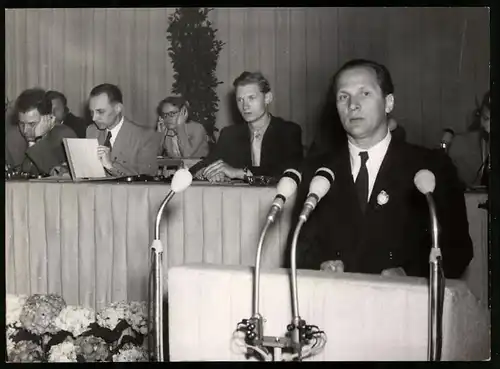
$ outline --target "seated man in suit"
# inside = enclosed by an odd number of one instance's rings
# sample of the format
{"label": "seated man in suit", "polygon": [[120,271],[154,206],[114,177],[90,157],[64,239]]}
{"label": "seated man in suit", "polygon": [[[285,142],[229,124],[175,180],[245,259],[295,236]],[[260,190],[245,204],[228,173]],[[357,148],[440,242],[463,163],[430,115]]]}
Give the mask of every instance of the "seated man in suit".
{"label": "seated man in suit", "polygon": [[51,90],[47,92],[48,97],[52,102],[52,113],[56,118],[56,122],[61,123],[69,127],[77,134],[78,138],[86,138],[86,130],[88,125],[85,120],[72,114],[67,106],[67,100],[64,94],[60,92]]}
{"label": "seated man in suit", "polygon": [[140,174],[153,175],[157,174],[158,166],[156,159],[159,148],[159,137],[155,131],[149,128],[142,127],[124,117],[122,93],[117,86],[110,84],[102,84],[93,88],[90,93],[89,106],[94,124],[88,126],[86,138],[98,138],[99,145],[96,153],[108,175],[115,177]]}
{"label": "seated man in suit", "polygon": [[157,110],[158,118],[157,129],[162,135],[162,143],[160,149],[160,155],[164,155],[173,158],[201,158],[207,156],[209,151],[209,147],[207,135],[205,129],[202,124],[189,120],[189,102],[182,97],[171,96],[162,100],[159,104]]}
{"label": "seated man in suit", "polygon": [[63,144],[63,138],[76,138],[76,134],[71,128],[56,122],[55,117],[51,115],[52,109],[51,100],[43,89],[35,88],[23,91],[16,100],[15,109],[17,113],[18,125],[10,129],[6,137],[6,161],[9,166],[19,169],[24,172],[34,175],[49,175],[52,169],[60,165],[66,161],[66,157]]}
{"label": "seated man in suit", "polygon": [[469,132],[456,135],[450,145],[448,153],[458,170],[459,177],[467,187],[488,186],[490,167],[490,138],[490,93],[486,92],[480,106],[475,113],[475,120],[471,127]]}
{"label": "seated man in suit", "polygon": [[[192,172],[196,173],[213,182],[220,182],[228,178],[235,179],[242,179],[246,176],[261,175],[279,177],[286,168],[297,166],[302,161],[303,153],[301,138],[301,129],[299,125],[271,115],[268,111],[268,106],[272,102],[273,96],[268,82],[261,73],[244,72],[233,82],[238,109],[247,124],[239,124],[226,127],[221,131],[219,139],[214,149],[205,160],[192,168]],[[206,168],[200,171],[201,166],[209,164]]]}
{"label": "seated man in suit", "polygon": [[445,153],[416,146],[393,138],[388,126],[387,115],[394,107],[394,88],[390,74],[384,66],[372,61],[362,60],[352,60],[340,68],[333,80],[336,92],[336,106],[345,133],[343,142],[337,139],[337,145],[320,159],[306,160],[303,166],[303,181],[297,198],[298,210],[302,205],[311,179],[318,166],[329,167],[335,174],[335,179],[330,190],[321,201],[302,230],[297,248],[297,267],[303,268],[389,275],[405,275],[425,277],[429,274],[429,256],[431,241],[429,212],[425,196],[418,191],[414,184],[415,173],[424,168],[433,172],[436,178],[436,186],[433,195],[441,228],[440,240],[445,276],[449,278],[459,278],[472,258],[472,243],[468,233],[468,226],[463,189],[458,180],[455,168]]}

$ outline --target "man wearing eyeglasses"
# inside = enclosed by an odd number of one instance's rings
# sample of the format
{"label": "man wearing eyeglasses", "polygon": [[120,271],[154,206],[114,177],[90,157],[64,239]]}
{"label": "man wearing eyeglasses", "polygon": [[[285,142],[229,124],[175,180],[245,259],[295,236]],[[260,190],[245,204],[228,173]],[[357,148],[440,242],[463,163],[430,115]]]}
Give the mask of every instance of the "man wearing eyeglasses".
{"label": "man wearing eyeglasses", "polygon": [[70,127],[57,123],[55,117],[51,114],[52,110],[51,100],[43,89],[34,88],[23,91],[16,100],[16,107],[18,122],[18,129],[12,129],[6,136],[6,161],[10,166],[18,168],[22,171],[34,175],[45,175],[50,174],[52,169],[63,164],[66,160],[64,149],[62,144],[63,138],[77,138],[76,134]]}
{"label": "man wearing eyeglasses", "polygon": [[189,102],[180,96],[169,96],[161,101],[157,108],[158,119],[157,126],[158,131],[162,133],[162,144],[159,154],[167,156],[171,158],[201,158],[207,156],[209,151],[208,137],[202,124],[193,121],[189,119]]}

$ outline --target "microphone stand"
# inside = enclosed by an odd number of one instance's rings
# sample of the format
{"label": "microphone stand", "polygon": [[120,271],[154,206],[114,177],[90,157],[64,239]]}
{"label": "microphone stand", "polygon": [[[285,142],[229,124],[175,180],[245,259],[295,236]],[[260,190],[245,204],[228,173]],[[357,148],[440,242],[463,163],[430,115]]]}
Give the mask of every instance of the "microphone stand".
{"label": "microphone stand", "polygon": [[437,220],[435,203],[430,192],[425,194],[428,202],[431,221],[432,245],[431,251],[429,257],[430,268],[429,309],[429,320],[428,327],[429,331],[428,354],[429,361],[441,361],[442,339],[442,320],[444,297],[444,287],[445,281],[442,266],[442,255],[439,246],[439,225]]}
{"label": "microphone stand", "polygon": [[[163,255],[163,246],[160,237],[160,223],[163,213],[165,207],[175,194],[175,192],[171,190],[161,204],[156,216],[153,242],[151,246],[152,258],[153,265],[152,266],[154,286],[154,309],[153,313],[154,327],[154,346],[153,351],[157,362],[164,362],[163,347],[163,271],[162,267]],[[151,344],[149,347],[150,359],[151,361]],[[148,297],[148,302],[151,303],[151,296]],[[151,310],[148,306],[148,315]]]}
{"label": "microphone stand", "polygon": [[293,312],[292,324],[288,326],[288,329],[291,333],[291,337],[294,350],[298,353],[300,361],[301,356],[302,346],[304,345],[303,334],[303,330],[306,325],[305,321],[301,319],[299,312],[297,281],[296,256],[296,251],[299,235],[302,227],[308,218],[301,216],[296,227],[293,235],[291,253],[291,275],[292,297],[292,314]]}

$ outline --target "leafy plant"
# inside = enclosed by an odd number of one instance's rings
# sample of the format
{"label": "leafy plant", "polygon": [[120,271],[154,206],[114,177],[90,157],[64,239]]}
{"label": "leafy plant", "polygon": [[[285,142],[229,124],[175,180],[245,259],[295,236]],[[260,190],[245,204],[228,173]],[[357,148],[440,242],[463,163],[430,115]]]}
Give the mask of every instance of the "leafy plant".
{"label": "leafy plant", "polygon": [[174,82],[172,88],[172,93],[179,94],[185,97],[190,102],[190,113],[192,120],[202,123],[211,142],[215,142],[214,138],[216,115],[219,109],[218,105],[219,99],[216,93],[216,86],[224,82],[217,81],[216,68],[220,52],[225,43],[215,38],[217,30],[212,27],[212,23],[208,19],[208,13],[214,9],[190,7],[191,8],[178,8],[169,18],[169,25],[167,31],[167,39],[170,43],[168,51],[174,70]]}

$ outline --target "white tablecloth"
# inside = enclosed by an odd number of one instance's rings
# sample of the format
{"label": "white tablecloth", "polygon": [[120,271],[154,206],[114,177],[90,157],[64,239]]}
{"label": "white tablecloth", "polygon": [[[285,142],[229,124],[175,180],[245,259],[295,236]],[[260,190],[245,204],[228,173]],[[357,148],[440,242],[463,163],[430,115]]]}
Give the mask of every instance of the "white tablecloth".
{"label": "white tablecloth", "polygon": [[[6,182],[6,218],[5,241],[6,293],[28,294],[49,292],[61,294],[68,304],[78,304],[98,308],[112,301],[127,300],[145,300],[147,296],[147,281],[150,253],[149,248],[153,237],[155,216],[161,202],[169,190],[169,186],[159,184],[76,183],[39,182]],[[198,262],[231,265],[253,265],[259,234],[275,192],[273,187],[221,186],[195,184],[182,193],[175,196],[165,212],[161,228],[161,237],[166,247],[164,267]],[[486,194],[465,194],[475,256],[466,279],[472,291],[482,300],[487,296],[487,213],[477,206],[486,199]],[[293,200],[290,200],[279,220],[268,232],[263,255],[263,267],[278,267],[282,265],[289,229]]]}

